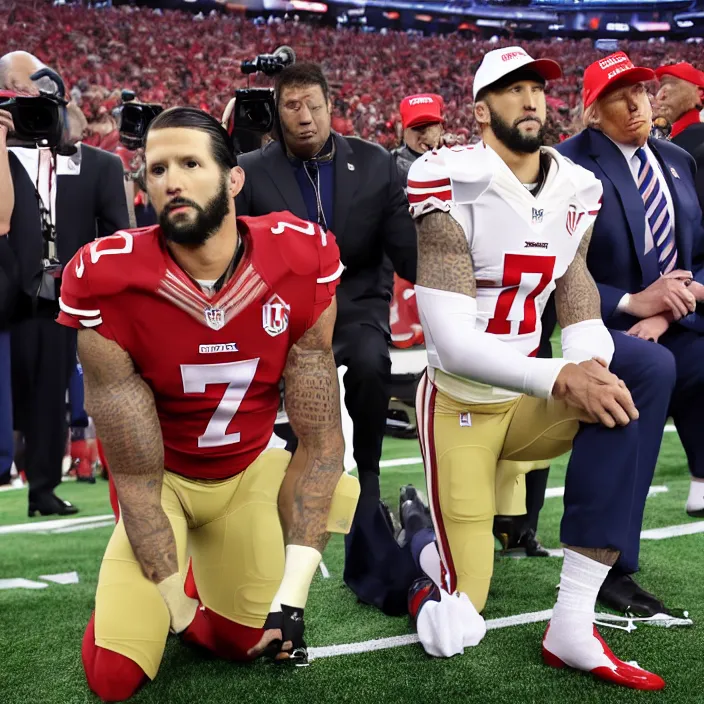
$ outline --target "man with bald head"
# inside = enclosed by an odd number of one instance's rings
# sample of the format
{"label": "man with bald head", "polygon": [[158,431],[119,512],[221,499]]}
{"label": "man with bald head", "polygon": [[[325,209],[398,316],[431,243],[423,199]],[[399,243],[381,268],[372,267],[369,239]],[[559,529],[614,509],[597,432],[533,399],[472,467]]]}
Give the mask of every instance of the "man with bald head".
{"label": "man with bald head", "polygon": [[[65,515],[77,512],[77,508],[55,496],[54,489],[60,484],[62,463],[67,436],[65,397],[69,379],[76,362],[76,332],[56,324],[62,270],[79,248],[99,236],[129,227],[121,161],[118,157],[80,143],[80,120],[63,110],[64,138],[59,146],[51,149],[30,144],[8,146],[6,150],[14,201],[8,213],[0,212],[0,226],[6,231],[5,246],[0,245],[0,264],[4,270],[14,272],[11,310],[4,312],[12,321],[10,329],[14,427],[25,436],[25,470],[29,485],[29,515]],[[33,80],[32,76],[45,66],[34,56],[25,52],[13,52],[0,58],[0,90],[24,96],[38,96],[42,91],[63,98],[64,88],[59,78],[44,76]],[[6,112],[0,115],[0,126],[9,121]],[[12,141],[11,127],[7,124],[0,132],[6,132]],[[0,409],[0,426],[5,415]],[[78,126],[72,135],[71,124]]]}
{"label": "man with bald head", "polygon": [[[704,366],[700,363],[704,352],[704,318],[695,311],[698,301],[704,300],[704,230],[694,182],[695,162],[687,152],[666,140],[649,138],[653,115],[645,83],[656,78],[653,70],[634,66],[626,54],[620,51],[591,64],[585,71],[583,89],[584,131],[556,147],[562,154],[594,173],[603,185],[603,203],[595,225],[586,263],[599,288],[602,317],[607,326],[647,341],[640,355],[661,352],[652,372],[652,388],[674,383],[669,410],[687,455],[692,479],[685,511],[691,516],[704,516],[704,406],[701,401],[704,390]],[[634,521],[630,548],[623,552],[601,594],[602,602],[619,610],[631,607],[635,598],[644,596],[628,575],[636,570],[639,530]],[[640,488],[644,504],[660,444],[665,418],[649,418],[642,412],[638,423],[642,431],[638,464],[651,463],[650,474],[644,473]]]}

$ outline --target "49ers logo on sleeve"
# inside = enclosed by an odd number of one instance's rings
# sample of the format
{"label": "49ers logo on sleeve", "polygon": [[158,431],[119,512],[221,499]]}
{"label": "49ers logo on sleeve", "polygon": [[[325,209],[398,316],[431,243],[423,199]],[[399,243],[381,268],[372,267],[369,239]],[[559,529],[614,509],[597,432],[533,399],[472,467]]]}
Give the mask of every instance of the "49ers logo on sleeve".
{"label": "49ers logo on sleeve", "polygon": [[284,332],[288,329],[290,307],[278,294],[274,294],[262,307],[262,320],[263,328],[271,337],[276,336]]}
{"label": "49ers logo on sleeve", "polygon": [[566,220],[566,228],[570,236],[574,235],[582,218],[585,214],[585,211],[578,211],[575,205],[571,204],[568,209]]}

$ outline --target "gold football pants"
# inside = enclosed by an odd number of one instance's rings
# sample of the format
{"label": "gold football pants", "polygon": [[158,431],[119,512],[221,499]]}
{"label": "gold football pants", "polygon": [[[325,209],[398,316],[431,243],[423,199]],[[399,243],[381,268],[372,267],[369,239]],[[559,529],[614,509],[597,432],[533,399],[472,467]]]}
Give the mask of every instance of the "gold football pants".
{"label": "gold football pants", "polygon": [[478,611],[482,611],[486,603],[493,571],[494,552],[493,519],[497,513],[512,515],[525,512],[525,486],[523,472],[545,465],[545,461],[569,451],[579,426],[579,412],[558,401],[540,399],[524,395],[510,401],[493,404],[473,405],[455,400],[437,389],[425,374],[421,380],[416,399],[419,433],[431,511],[448,589],[466,593]]}
{"label": "gold football pants", "polygon": [[[283,575],[285,554],[277,503],[278,495],[291,455],[287,451],[274,449],[264,452],[243,472],[231,478],[217,481],[194,480],[166,471],[162,491],[162,505],[172,525],[177,547],[179,568],[184,579],[190,557],[200,600],[207,608],[236,623],[255,628],[262,627]],[[96,597],[95,630],[97,645],[128,657],[139,665],[151,679],[156,676],[162,657],[170,625],[169,613],[156,585],[145,577],[135,557],[120,518],[107,547],[100,570]],[[328,521],[329,532],[345,533],[349,531],[359,495],[359,485],[356,478],[343,474],[336,488]]]}

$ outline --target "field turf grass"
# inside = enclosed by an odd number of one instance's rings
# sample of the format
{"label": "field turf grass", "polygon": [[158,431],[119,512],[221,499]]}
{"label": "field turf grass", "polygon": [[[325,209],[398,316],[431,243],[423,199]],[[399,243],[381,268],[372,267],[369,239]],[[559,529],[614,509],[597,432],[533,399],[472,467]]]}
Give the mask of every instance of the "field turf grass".
{"label": "field turf grass", "polygon": [[[285,668],[262,662],[241,666],[204,657],[170,637],[159,675],[132,700],[137,704],[251,703],[302,704],[354,702],[438,704],[442,702],[521,703],[612,702],[703,702],[704,644],[704,593],[701,576],[704,533],[643,543],[640,582],[673,606],[688,609],[695,627],[674,629],[641,626],[633,633],[601,629],[617,655],[660,673],[668,684],[661,693],[634,692],[591,680],[590,675],[549,669],[540,660],[540,642],[545,623],[516,626],[490,631],[480,646],[450,660],[430,659],[417,644],[374,652],[317,659],[307,668]],[[36,580],[41,575],[77,571],[81,582],[35,590],[0,590],[0,704],[76,704],[98,701],[87,689],[80,659],[81,637],[91,612],[101,556],[110,534],[110,527],[62,534],[0,535],[0,579],[19,577]],[[323,556],[331,578],[315,577],[306,617],[308,644],[317,647],[362,641],[411,633],[407,618],[390,618],[357,602],[342,583],[343,541],[336,535]],[[559,558],[515,560],[497,555],[493,585],[485,615],[489,619],[548,609],[553,606],[561,563]],[[666,485],[670,491],[648,498],[645,529],[691,522],[683,511],[689,485],[686,461],[676,433],[666,433],[654,484]],[[95,486],[63,483],[59,495],[81,506],[81,516],[109,513],[107,484],[100,480]],[[382,469],[383,494],[396,512],[399,486],[408,482],[423,487],[421,465]],[[0,492],[0,526],[26,522],[26,490]],[[563,500],[549,497],[541,515],[540,536],[547,547],[559,547],[558,532]],[[386,439],[383,459],[420,456],[417,441]],[[549,486],[563,486],[566,457],[554,463]]]}

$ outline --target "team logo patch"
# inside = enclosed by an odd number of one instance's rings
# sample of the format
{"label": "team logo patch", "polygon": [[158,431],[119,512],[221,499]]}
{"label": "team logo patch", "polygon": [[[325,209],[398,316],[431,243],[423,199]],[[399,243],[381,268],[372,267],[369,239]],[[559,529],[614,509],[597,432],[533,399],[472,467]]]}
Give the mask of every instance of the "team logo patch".
{"label": "team logo patch", "polygon": [[570,205],[566,217],[566,229],[570,236],[574,235],[585,212],[584,211],[578,212],[576,205]]}
{"label": "team logo patch", "polygon": [[544,209],[540,209],[532,208],[532,224],[541,224],[543,221],[544,213]]}
{"label": "team logo patch", "polygon": [[263,328],[271,337],[276,336],[288,330],[290,306],[279,296],[275,293],[262,307],[262,320]]}
{"label": "team logo patch", "polygon": [[209,307],[204,309],[204,313],[206,324],[212,329],[217,331],[223,328],[225,324],[225,313],[223,309],[217,308]]}

